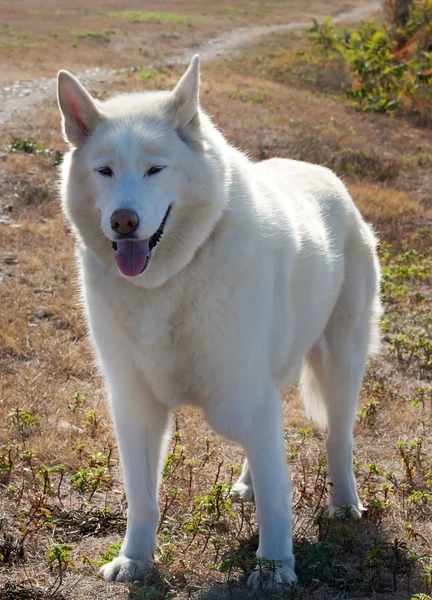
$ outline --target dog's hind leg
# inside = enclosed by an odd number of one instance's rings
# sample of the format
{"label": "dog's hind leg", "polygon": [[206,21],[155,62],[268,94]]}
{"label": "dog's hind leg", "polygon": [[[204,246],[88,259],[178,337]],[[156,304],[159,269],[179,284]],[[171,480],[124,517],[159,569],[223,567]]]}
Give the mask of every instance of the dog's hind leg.
{"label": "dog's hind leg", "polygon": [[[330,514],[334,515],[345,506],[356,516],[361,516],[362,506],[358,498],[353,470],[353,427],[356,415],[357,401],[361,384],[366,358],[366,354],[358,340],[344,344],[338,343],[339,349],[324,337],[314,346],[308,356],[303,377],[315,378],[315,393],[319,392],[323,402],[328,431],[326,443],[328,469],[330,482],[329,499]],[[306,395],[311,387],[305,387]],[[360,322],[355,329],[361,330]]]}
{"label": "dog's hind leg", "polygon": [[357,278],[354,285],[351,279],[344,285],[333,313],[320,339],[310,351],[305,361],[301,376],[303,402],[310,416],[322,425],[327,425],[328,431],[326,443],[328,469],[331,483],[329,505],[331,516],[342,512],[346,506],[354,516],[360,516],[363,509],[358,497],[353,469],[353,427],[356,416],[358,399],[368,354],[373,349],[378,335],[377,324],[380,312],[379,301],[376,294],[378,283],[379,273],[376,268],[366,269],[364,265],[352,265],[348,275],[356,274]]}
{"label": "dog's hind leg", "polygon": [[245,459],[240,477],[233,486],[231,492],[231,496],[234,500],[239,498],[248,501],[254,501],[254,492],[253,485],[252,476],[247,459]]}

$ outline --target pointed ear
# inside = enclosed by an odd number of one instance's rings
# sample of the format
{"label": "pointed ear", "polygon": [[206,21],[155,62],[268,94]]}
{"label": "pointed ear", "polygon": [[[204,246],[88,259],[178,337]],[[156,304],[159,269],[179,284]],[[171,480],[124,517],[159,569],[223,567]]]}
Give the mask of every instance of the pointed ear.
{"label": "pointed ear", "polygon": [[175,126],[178,128],[183,128],[189,125],[197,126],[199,123],[199,117],[198,113],[199,105],[199,90],[200,80],[199,57],[197,53],[192,59],[190,64],[187,70],[174,89],[172,99],[174,105],[175,115]]}
{"label": "pointed ear", "polygon": [[63,118],[63,130],[65,139],[74,146],[78,146],[89,136],[96,125],[101,120],[101,116],[97,108],[95,100],[92,97],[77,79],[67,71],[61,70],[58,74],[58,102]]}

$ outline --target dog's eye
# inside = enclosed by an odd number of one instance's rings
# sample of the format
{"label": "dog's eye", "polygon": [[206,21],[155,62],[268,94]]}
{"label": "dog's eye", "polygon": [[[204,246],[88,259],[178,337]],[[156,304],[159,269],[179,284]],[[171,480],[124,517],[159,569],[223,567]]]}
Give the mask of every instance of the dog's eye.
{"label": "dog's eye", "polygon": [[163,170],[166,167],[164,166],[153,166],[148,170],[146,174],[147,176],[151,176],[156,174]]}
{"label": "dog's eye", "polygon": [[114,174],[111,168],[107,166],[106,166],[96,169],[96,171],[105,177],[113,177]]}

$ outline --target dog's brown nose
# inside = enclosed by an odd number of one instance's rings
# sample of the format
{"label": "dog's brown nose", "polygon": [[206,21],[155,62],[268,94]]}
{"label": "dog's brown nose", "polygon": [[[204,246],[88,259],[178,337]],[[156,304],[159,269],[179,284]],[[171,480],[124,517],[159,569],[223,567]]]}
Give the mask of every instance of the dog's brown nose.
{"label": "dog's brown nose", "polygon": [[132,210],[128,209],[119,209],[114,212],[111,217],[110,221],[112,230],[117,233],[125,235],[128,235],[134,232],[137,228],[139,224],[139,218],[136,212]]}

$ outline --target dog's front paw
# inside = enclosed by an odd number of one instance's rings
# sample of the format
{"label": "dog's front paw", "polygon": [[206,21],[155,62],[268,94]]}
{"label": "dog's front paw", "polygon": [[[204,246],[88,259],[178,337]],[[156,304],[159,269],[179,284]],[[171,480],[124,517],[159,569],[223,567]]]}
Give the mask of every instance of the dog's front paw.
{"label": "dog's front paw", "polygon": [[254,501],[254,491],[252,485],[245,484],[241,482],[235,483],[230,492],[230,496],[233,500],[242,499],[250,502]]}
{"label": "dog's front paw", "polygon": [[285,584],[293,584],[297,579],[296,575],[293,568],[287,564],[287,561],[274,561],[274,566],[270,563],[273,561],[265,561],[266,565],[258,565],[248,578],[247,586],[255,590],[279,591]]}
{"label": "dog's front paw", "polygon": [[358,502],[341,505],[335,505],[330,503],[329,509],[330,517],[338,519],[351,518],[360,519],[365,509],[359,500]]}
{"label": "dog's front paw", "polygon": [[144,579],[145,573],[152,566],[144,561],[133,560],[124,556],[118,556],[111,562],[101,567],[100,572],[102,576],[106,581],[131,582]]}

